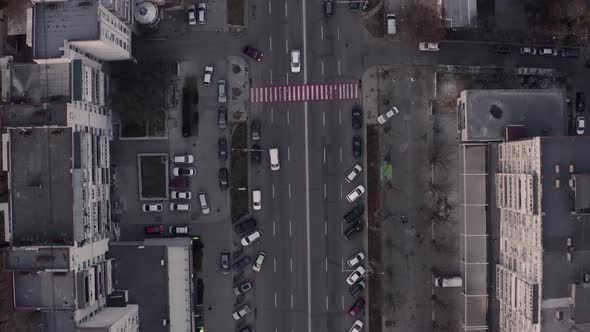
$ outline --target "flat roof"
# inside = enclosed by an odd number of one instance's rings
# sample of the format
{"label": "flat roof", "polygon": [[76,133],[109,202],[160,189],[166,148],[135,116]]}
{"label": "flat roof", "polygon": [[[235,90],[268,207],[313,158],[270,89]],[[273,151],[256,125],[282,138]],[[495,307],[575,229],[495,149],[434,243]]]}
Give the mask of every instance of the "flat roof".
{"label": "flat roof", "polygon": [[62,270],[67,271],[70,267],[70,248],[61,247],[38,248],[37,250],[30,250],[15,247],[7,251],[7,258],[6,265],[9,270],[21,270],[25,271],[30,270]]}
{"label": "flat roof", "polygon": [[97,40],[99,36],[99,21],[97,5],[99,1],[77,0],[70,0],[62,2],[35,2],[33,8],[33,59],[41,59],[60,58],[64,54],[63,50],[65,41]]}
{"label": "flat roof", "polygon": [[5,105],[0,105],[0,113],[2,120],[2,125],[5,127],[20,127],[43,126],[67,126],[67,101],[51,101],[46,103],[7,104]]}
{"label": "flat roof", "polygon": [[492,90],[465,90],[465,111],[461,113],[464,118],[461,125],[463,132],[462,141],[504,141],[506,127],[510,125],[525,125],[526,137],[545,136],[558,136],[565,135],[567,126],[565,112],[565,91],[558,89],[526,89]]}
{"label": "flat roof", "polygon": [[60,98],[65,101],[70,101],[70,86],[71,62],[60,63],[38,64],[34,63],[18,64],[12,64],[11,91],[10,89],[11,102],[22,102],[22,101],[34,103],[45,102],[52,100],[54,101]]}
{"label": "flat roof", "polygon": [[14,298],[16,307],[25,308],[48,308],[76,310],[75,274],[74,272],[62,273],[45,272],[33,273],[22,273],[14,272]]}
{"label": "flat roof", "polygon": [[13,236],[14,245],[73,245],[74,236],[73,213],[72,168],[72,148],[73,144],[71,128],[30,128],[26,130],[16,129],[9,129],[10,141],[10,196],[12,212]]}

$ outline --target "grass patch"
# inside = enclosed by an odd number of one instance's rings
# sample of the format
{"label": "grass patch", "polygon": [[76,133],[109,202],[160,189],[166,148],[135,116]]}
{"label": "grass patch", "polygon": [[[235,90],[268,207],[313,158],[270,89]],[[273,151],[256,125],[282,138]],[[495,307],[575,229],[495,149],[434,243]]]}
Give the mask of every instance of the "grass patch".
{"label": "grass patch", "polygon": [[246,150],[247,148],[247,130],[246,123],[242,122],[234,125],[235,126],[232,131],[231,142],[230,175],[230,188],[231,210],[231,217],[232,223],[236,222],[249,213],[248,198],[248,190],[240,190],[240,188],[248,188],[248,155]]}

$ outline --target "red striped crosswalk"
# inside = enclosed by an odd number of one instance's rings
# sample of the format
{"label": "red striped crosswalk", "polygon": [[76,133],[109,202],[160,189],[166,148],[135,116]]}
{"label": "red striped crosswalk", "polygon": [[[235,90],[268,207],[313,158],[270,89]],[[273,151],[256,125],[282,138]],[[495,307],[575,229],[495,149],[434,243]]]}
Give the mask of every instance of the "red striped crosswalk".
{"label": "red striped crosswalk", "polygon": [[315,101],[332,100],[346,100],[359,98],[359,85],[357,81],[353,83],[317,84],[274,86],[251,88],[251,102],[254,103],[293,102]]}

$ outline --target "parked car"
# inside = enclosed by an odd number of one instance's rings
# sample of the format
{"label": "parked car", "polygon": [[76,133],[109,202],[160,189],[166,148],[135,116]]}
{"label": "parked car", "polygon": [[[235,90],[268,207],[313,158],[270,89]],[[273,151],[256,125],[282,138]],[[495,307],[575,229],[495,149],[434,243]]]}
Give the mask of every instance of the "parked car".
{"label": "parked car", "polygon": [[189,186],[190,184],[190,182],[188,178],[172,178],[174,179],[169,179],[169,185],[170,187],[179,188],[184,188]]}
{"label": "parked car", "polygon": [[579,135],[583,135],[585,130],[585,120],[584,116],[578,116],[576,119],[576,133]]}
{"label": "parked car", "polygon": [[190,4],[188,7],[188,19],[189,25],[195,25],[196,23],[196,17],[195,15],[196,11],[196,7],[194,4]]}
{"label": "parked car", "polygon": [[445,288],[450,287],[460,287],[463,285],[462,278],[459,276],[448,276],[446,277],[434,277],[433,282],[435,287],[441,287]]}
{"label": "parked car", "polygon": [[255,48],[248,46],[246,46],[243,51],[244,53],[255,60],[259,62],[263,59],[264,55],[261,51]]}
{"label": "parked car", "polygon": [[257,141],[260,140],[260,122],[257,120],[253,120],[251,123],[251,137],[253,141]]}
{"label": "parked car", "polygon": [[511,52],[511,51],[507,46],[503,45],[496,45],[494,49],[495,52],[499,54],[510,54]]}
{"label": "parked car", "polygon": [[561,57],[568,58],[575,58],[579,57],[579,50],[574,48],[564,48],[560,50],[560,53]]}
{"label": "parked car", "polygon": [[227,112],[225,107],[224,106],[220,106],[218,110],[218,128],[221,129],[225,129],[227,125]]}
{"label": "parked car", "polygon": [[581,113],[585,111],[585,94],[582,92],[577,92],[576,95],[576,112],[577,112]]}
{"label": "parked car", "polygon": [[541,55],[557,56],[558,54],[557,49],[553,48],[546,47],[542,48],[538,48],[538,54]]}
{"label": "parked car", "polygon": [[170,203],[169,207],[171,211],[190,211],[191,209],[191,204],[189,203]]}
{"label": "parked car", "polygon": [[174,167],[173,170],[173,175],[176,176],[191,176],[195,175],[196,172],[194,167]]}
{"label": "parked car", "polygon": [[234,231],[239,234],[241,234],[249,232],[256,228],[257,224],[256,220],[252,218],[250,218],[234,226]]}
{"label": "parked car", "polygon": [[208,203],[207,196],[205,192],[200,192],[198,195],[198,199],[201,210],[202,213],[205,214],[205,215],[210,213],[210,209]]}
{"label": "parked car", "polygon": [[230,269],[230,262],[229,264],[230,259],[230,255],[229,251],[225,250],[222,250],[220,254],[220,271],[224,274],[228,274]]}
{"label": "parked car", "polygon": [[365,189],[363,185],[359,185],[353,189],[346,197],[348,201],[352,203],[353,202],[365,193]]}
{"label": "parked car", "polygon": [[349,294],[352,296],[356,296],[362,292],[366,286],[366,282],[364,280],[360,280],[354,285],[349,288]]}
{"label": "parked car", "polygon": [[294,73],[299,73],[301,70],[301,62],[300,51],[298,50],[292,50],[291,53],[291,72]]}
{"label": "parked car", "polygon": [[199,4],[198,2],[198,16],[197,14],[199,24],[205,24],[206,21],[205,16],[206,9],[206,5],[204,2],[200,2]]}
{"label": "parked car", "polygon": [[245,305],[243,306],[233,313],[233,317],[236,321],[239,320],[252,311],[248,305]]}
{"label": "parked car", "polygon": [[324,15],[327,17],[333,16],[334,10],[334,4],[333,0],[324,0]]}
{"label": "parked car", "polygon": [[145,234],[153,235],[156,234],[160,234],[164,233],[164,229],[163,225],[151,225],[149,226],[145,226]]}
{"label": "parked car", "polygon": [[185,163],[190,164],[194,162],[194,158],[193,155],[189,154],[190,155],[182,155],[174,156],[174,163]]}
{"label": "parked car", "polygon": [[243,256],[243,257],[236,261],[232,264],[232,271],[235,272],[239,272],[241,271],[248,266],[252,264],[253,261],[251,257],[249,256]]}
{"label": "parked car", "polygon": [[260,271],[266,256],[266,253],[264,252],[260,252],[252,268],[254,271],[258,272]]}
{"label": "parked car", "polygon": [[190,226],[188,225],[175,225],[169,227],[169,232],[170,234],[179,235],[183,235],[187,236],[190,235]]}
{"label": "parked car", "polygon": [[227,160],[227,141],[225,137],[221,137],[218,141],[218,157],[221,162],[222,160],[222,162]]}
{"label": "parked car", "polygon": [[351,240],[361,233],[364,228],[364,224],[362,220],[359,220],[349,227],[344,231],[344,235],[347,240]]}
{"label": "parked car", "polygon": [[355,283],[366,273],[366,269],[362,266],[358,266],[347,278],[346,281],[349,285],[353,285]]}
{"label": "parked car", "polygon": [[382,125],[385,123],[395,115],[399,113],[399,112],[398,108],[394,106],[389,110],[383,114],[379,115],[377,119],[378,123]]}
{"label": "parked car", "polygon": [[205,66],[203,81],[203,84],[207,86],[210,86],[212,78],[213,72],[213,66]]}
{"label": "parked car", "polygon": [[353,156],[356,157],[361,157],[362,155],[362,140],[361,136],[357,135],[356,134],[353,138],[352,146],[353,148]]}
{"label": "parked car", "polygon": [[363,215],[364,209],[363,205],[358,204],[360,205],[357,206],[353,209],[343,216],[343,218],[346,223],[350,223],[357,220]]}
{"label": "parked car", "polygon": [[365,256],[364,252],[361,251],[352,256],[347,260],[347,264],[350,268],[354,268],[356,265],[360,264],[364,260],[366,256]]}
{"label": "parked car", "polygon": [[535,48],[529,47],[524,47],[520,48],[520,53],[523,55],[536,55],[537,52]]}
{"label": "parked car", "polygon": [[349,9],[352,11],[358,11],[360,8],[360,1],[358,0],[353,0],[349,2]]}
{"label": "parked car", "polygon": [[252,199],[253,209],[256,210],[261,210],[261,191],[259,190],[253,190],[252,195]]}
{"label": "parked car", "polygon": [[233,287],[233,293],[237,296],[241,294],[245,293],[253,288],[252,283],[248,280],[247,280]]}
{"label": "parked car", "polygon": [[360,164],[356,164],[347,175],[345,178],[345,180],[349,183],[351,183],[362,171],[362,167]]}
{"label": "parked car", "polygon": [[352,125],[353,129],[360,129],[362,126],[363,120],[362,115],[362,111],[360,107],[359,106],[355,106],[352,110]]}
{"label": "parked car", "polygon": [[260,239],[261,235],[261,231],[257,229],[257,230],[254,231],[248,234],[242,238],[240,242],[241,242],[242,246],[246,247],[247,246]]}
{"label": "parked car", "polygon": [[143,212],[161,212],[162,210],[162,204],[158,203],[145,203],[147,204],[143,204],[142,207]]}
{"label": "parked car", "polygon": [[419,45],[419,50],[422,51],[439,51],[438,43],[436,42],[420,42]]}
{"label": "parked car", "polygon": [[256,144],[252,146],[251,151],[251,160],[257,164],[260,164],[262,155],[262,151],[259,145]]}
{"label": "parked car", "polygon": [[353,317],[357,315],[360,311],[364,309],[365,304],[365,300],[362,298],[360,298],[349,308],[348,313],[349,315]]}
{"label": "parked car", "polygon": [[226,87],[226,81],[224,80],[218,80],[218,102],[222,104],[226,103],[227,102]]}
{"label": "parked car", "polygon": [[221,168],[219,171],[219,186],[221,190],[227,190],[229,186],[228,177],[228,172],[227,168]]}
{"label": "parked car", "polygon": [[360,332],[362,330],[363,326],[363,322],[360,320],[356,320],[353,324],[349,331],[350,332]]}
{"label": "parked car", "polygon": [[171,191],[170,195],[171,199],[191,199],[191,195],[192,196],[190,191]]}

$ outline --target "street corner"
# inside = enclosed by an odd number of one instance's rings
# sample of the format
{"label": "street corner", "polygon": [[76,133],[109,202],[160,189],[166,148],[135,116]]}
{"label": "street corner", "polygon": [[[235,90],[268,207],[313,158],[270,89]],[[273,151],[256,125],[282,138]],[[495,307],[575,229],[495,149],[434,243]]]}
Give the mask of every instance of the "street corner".
{"label": "street corner", "polygon": [[230,90],[229,110],[230,114],[230,121],[235,122],[239,122],[246,121],[246,106],[248,103],[250,96],[250,84],[249,65],[246,59],[240,56],[228,56],[227,60],[228,70],[227,74]]}

